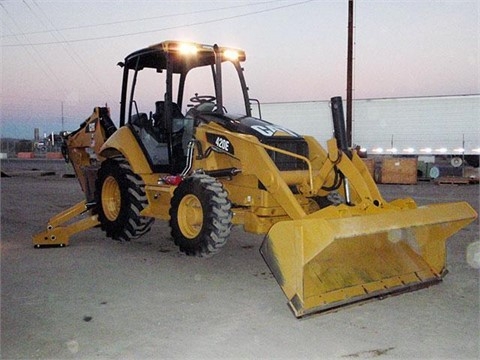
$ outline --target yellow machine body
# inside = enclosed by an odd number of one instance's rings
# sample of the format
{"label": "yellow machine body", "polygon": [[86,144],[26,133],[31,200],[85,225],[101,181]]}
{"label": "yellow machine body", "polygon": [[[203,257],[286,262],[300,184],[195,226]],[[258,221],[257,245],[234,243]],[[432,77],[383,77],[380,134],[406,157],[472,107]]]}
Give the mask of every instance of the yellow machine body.
{"label": "yellow machine body", "polygon": [[[310,158],[303,160],[308,163],[308,170],[282,172],[277,169],[266,150],[279,151],[270,148],[251,136],[231,133],[215,125],[207,125],[197,129],[196,136],[204,148],[208,148],[206,133],[218,134],[228,138],[236,151],[235,156],[214,152],[208,157],[194,162],[194,167],[210,171],[227,168],[242,169],[238,175],[219,179],[227,191],[230,199],[234,203],[232,223],[243,226],[247,232],[267,234],[260,251],[282,289],[295,316],[301,317],[309,314],[334,310],[345,305],[429,286],[441,280],[446,272],[446,239],[477,218],[476,212],[465,202],[440,204],[418,207],[412,199],[401,199],[388,203],[382,198],[374,181],[360,158],[354,153],[352,160],[337,150],[336,141],[332,138],[327,152],[312,137],[306,137],[310,148]],[[142,215],[168,220],[171,199],[176,186],[159,183],[158,179],[167,174],[150,173],[145,157],[127,128],[121,128],[96,151],[101,156],[124,154],[145,183],[148,206],[143,210]],[[96,216],[91,215],[76,223],[67,226],[59,225],[87,211],[85,201],[51,219],[47,229],[34,237],[34,245],[68,245],[69,236],[99,224]],[[308,198],[313,194],[322,194],[322,186],[332,183],[334,166],[338,168],[347,176],[353,205],[341,204],[320,209]],[[71,140],[79,160],[95,152],[87,151],[91,143]],[[80,183],[87,188],[89,183],[85,168],[91,165],[90,159],[82,166],[74,162]],[[302,194],[292,194],[292,185],[302,190]],[[265,186],[259,190],[258,181]],[[95,120],[96,109],[90,120]]]}
{"label": "yellow machine body", "polygon": [[[148,231],[154,218],[168,221],[179,229],[171,234],[179,248],[191,256],[196,253],[188,247],[204,229],[213,212],[224,214],[210,224],[214,236],[206,235],[211,242],[202,247],[200,256],[216,253],[218,244],[228,236],[231,224],[243,226],[246,231],[266,235],[260,251],[286,296],[295,316],[300,317],[316,312],[332,311],[346,305],[428,286],[441,280],[446,271],[446,239],[477,218],[476,212],[465,202],[419,206],[410,198],[388,202],[384,200],[364,163],[355,151],[350,152],[340,146],[337,138],[329,139],[326,150],[311,136],[297,136],[288,130],[249,116],[229,117],[221,111],[199,111],[191,116],[178,115],[191,137],[185,169],[180,176],[172,171],[157,171],[168,167],[153,164],[147,148],[164,150],[160,141],[152,142],[153,137],[140,128],[141,114],[137,112],[117,129],[110,120],[108,108],[95,108],[93,114],[65,140],[66,152],[87,199],[49,220],[48,228],[33,238],[34,246],[67,245],[71,235],[98,225],[112,238],[135,239]],[[125,62],[126,72],[149,66],[170,71],[177,69],[172,61],[181,61],[180,46],[175,42],[168,42],[133,53]],[[204,56],[197,64],[190,60],[186,64],[193,66],[208,64],[219,67],[223,48],[201,46],[195,56]],[[274,146],[275,140],[303,145],[308,151],[302,153]],[[277,163],[278,159],[292,159],[303,166],[281,171]],[[333,188],[344,201],[340,204],[319,202],[333,192]],[[125,198],[134,203],[131,219],[121,206]],[[195,96],[202,106],[211,105],[208,96]],[[134,224],[118,236],[114,231],[128,223]],[[126,83],[124,79],[122,109],[125,114]],[[165,59],[169,51],[175,55],[170,62]],[[74,217],[87,214],[81,221],[73,222]],[[184,240],[176,239],[183,230]],[[130,186],[129,192],[122,192],[125,186]],[[202,192],[209,193],[207,203]],[[151,121],[144,113],[144,123]],[[221,80],[216,76],[218,90]],[[197,188],[196,194],[188,187]],[[265,136],[255,135],[258,130]],[[242,61],[246,56],[240,51]]]}

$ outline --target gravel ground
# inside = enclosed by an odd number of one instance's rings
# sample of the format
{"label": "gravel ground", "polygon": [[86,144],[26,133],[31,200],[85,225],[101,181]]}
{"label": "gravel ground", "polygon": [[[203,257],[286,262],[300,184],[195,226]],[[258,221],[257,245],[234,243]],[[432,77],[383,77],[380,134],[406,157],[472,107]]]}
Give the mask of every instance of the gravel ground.
{"label": "gravel ground", "polygon": [[[167,223],[157,221],[150,232],[139,240],[121,243],[107,239],[98,228],[73,236],[67,248],[33,249],[31,235],[41,231],[50,217],[81,200],[83,195],[76,179],[61,177],[70,171],[63,161],[1,161],[2,171],[12,176],[1,178],[1,359],[349,359],[381,358],[386,359],[476,359],[480,358],[479,333],[479,270],[467,262],[467,248],[479,243],[479,219],[452,237],[448,243],[448,274],[442,283],[419,291],[344,309],[338,312],[297,320],[289,310],[284,295],[258,252],[263,237],[246,233],[236,226],[228,243],[221,253],[209,259],[190,258],[179,253],[169,238]],[[410,195],[420,204],[466,200],[479,212],[479,185],[439,185],[420,183],[412,186],[382,185],[380,189],[386,200]]]}

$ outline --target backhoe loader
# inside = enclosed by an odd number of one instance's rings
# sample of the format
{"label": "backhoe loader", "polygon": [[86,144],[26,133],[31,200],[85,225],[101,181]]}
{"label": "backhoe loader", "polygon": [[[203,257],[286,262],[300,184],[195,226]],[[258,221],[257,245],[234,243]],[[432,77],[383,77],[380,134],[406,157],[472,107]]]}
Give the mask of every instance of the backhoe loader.
{"label": "backhoe loader", "polygon": [[[385,201],[359,155],[347,146],[341,97],[330,99],[335,133],[325,149],[311,136],[303,135],[253,116],[242,64],[247,58],[243,50],[233,48],[175,41],[166,41],[131,53],[119,65],[123,70],[119,127],[112,122],[108,107],[96,107],[90,117],[74,132],[66,136],[63,150],[66,160],[71,162],[85,196],[84,200],[50,219],[46,230],[32,237],[35,246],[66,246],[73,234],[98,226],[111,238],[124,241],[138,238],[150,230],[154,219],[169,221],[172,239],[180,251],[188,255],[208,257],[219,252],[229,237],[232,225],[242,225],[247,232],[267,234],[259,250],[287,298],[295,317],[335,310],[343,306],[425,287],[440,281],[446,273],[446,239],[476,218],[476,212],[465,202],[440,204],[418,207],[411,198]],[[236,79],[237,92],[230,91]],[[189,102],[183,97],[190,92]]]}

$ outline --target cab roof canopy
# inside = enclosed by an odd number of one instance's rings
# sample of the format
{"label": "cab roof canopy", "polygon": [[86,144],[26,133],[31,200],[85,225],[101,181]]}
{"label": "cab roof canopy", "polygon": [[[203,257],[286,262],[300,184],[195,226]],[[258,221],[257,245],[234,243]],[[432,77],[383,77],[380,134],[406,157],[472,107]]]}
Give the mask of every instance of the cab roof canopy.
{"label": "cab roof canopy", "polygon": [[[188,72],[192,68],[215,64],[215,53],[214,49],[216,45],[207,45],[190,42],[174,41],[165,41],[134,52],[127,56],[124,63],[119,65],[127,67],[129,69],[134,69],[152,68],[161,71],[167,69],[167,58],[169,58],[172,64],[172,69],[173,73],[183,73]],[[243,50],[219,46],[217,51],[222,57],[222,61],[245,61],[246,56]]]}

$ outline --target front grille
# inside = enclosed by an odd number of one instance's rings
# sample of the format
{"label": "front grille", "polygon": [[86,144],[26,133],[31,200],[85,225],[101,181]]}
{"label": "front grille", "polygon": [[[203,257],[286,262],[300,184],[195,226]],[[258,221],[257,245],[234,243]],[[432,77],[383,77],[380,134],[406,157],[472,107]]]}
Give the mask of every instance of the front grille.
{"label": "front grille", "polygon": [[[309,157],[308,146],[307,142],[302,139],[291,139],[293,138],[283,139],[278,138],[276,139],[270,139],[264,142],[267,145],[277,148],[303,156],[307,158]],[[267,152],[276,165],[280,171],[299,170],[304,170],[308,169],[308,165],[303,161],[299,159],[271,150],[267,150]]]}

